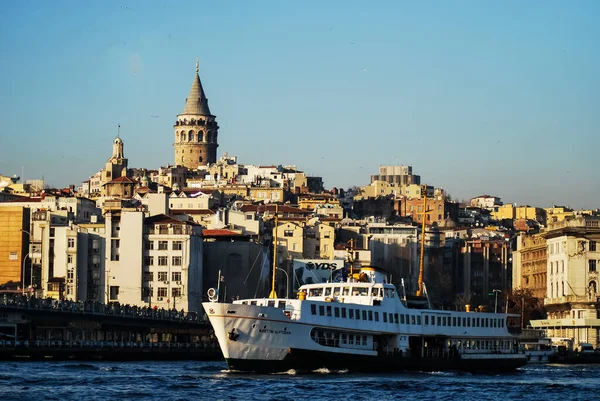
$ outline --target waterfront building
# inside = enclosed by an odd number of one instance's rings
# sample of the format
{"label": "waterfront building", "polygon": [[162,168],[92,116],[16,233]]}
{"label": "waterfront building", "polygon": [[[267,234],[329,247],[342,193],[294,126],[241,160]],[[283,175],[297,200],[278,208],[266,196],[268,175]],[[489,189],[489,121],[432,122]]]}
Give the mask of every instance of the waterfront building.
{"label": "waterfront building", "polygon": [[144,299],[144,306],[156,306],[168,309],[174,308],[197,312],[201,311],[201,303],[205,292],[203,286],[203,246],[202,227],[196,224],[182,221],[166,215],[157,215],[144,219],[143,224],[143,234],[139,248],[132,248],[135,250],[139,249],[144,262],[140,264],[140,274],[130,290],[137,290],[136,283],[139,284],[141,279],[142,287],[137,299],[127,303],[139,304],[139,299]]}
{"label": "waterfront building", "polygon": [[199,70],[198,61],[196,61],[196,73],[188,97],[187,97],[183,113],[179,114],[173,127],[175,140],[174,144],[175,158],[175,166],[181,166],[193,170],[197,169],[201,166],[217,162],[216,153],[218,145],[218,131],[219,127],[216,121],[216,116],[211,114],[206,96],[199,77]]}
{"label": "waterfront building", "polygon": [[26,284],[31,282],[31,276],[27,275],[29,264],[31,261],[29,247],[30,242],[29,233],[30,209],[22,206],[12,206],[0,208],[0,285],[6,289],[22,289]]}
{"label": "waterfront building", "polygon": [[513,289],[530,289],[533,296],[539,299],[544,299],[546,295],[547,281],[547,249],[546,238],[541,234],[528,235],[524,234],[520,234],[516,240],[516,249],[513,253],[512,285]]}
{"label": "waterfront building", "polygon": [[600,255],[600,216],[581,216],[572,219],[549,223],[547,230],[544,234],[547,246],[547,274],[546,295],[544,302],[548,317],[542,320],[532,320],[531,325],[536,328],[546,328],[550,337],[567,338],[572,340],[574,347],[580,342],[591,343],[596,347],[600,344],[600,299],[598,295]]}

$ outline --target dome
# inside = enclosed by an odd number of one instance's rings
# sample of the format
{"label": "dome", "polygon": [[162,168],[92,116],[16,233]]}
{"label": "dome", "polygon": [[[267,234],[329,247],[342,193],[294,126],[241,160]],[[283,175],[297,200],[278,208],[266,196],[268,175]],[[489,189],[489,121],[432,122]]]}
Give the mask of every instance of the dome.
{"label": "dome", "polygon": [[141,179],[141,184],[142,186],[146,186],[146,188],[149,184],[149,180],[147,176],[145,174]]}
{"label": "dome", "polygon": [[114,144],[121,144],[123,143],[120,137],[116,137],[114,141]]}
{"label": "dome", "polygon": [[172,187],[172,188],[174,191],[178,191],[180,188],[179,189],[179,185],[178,183],[174,183]]}

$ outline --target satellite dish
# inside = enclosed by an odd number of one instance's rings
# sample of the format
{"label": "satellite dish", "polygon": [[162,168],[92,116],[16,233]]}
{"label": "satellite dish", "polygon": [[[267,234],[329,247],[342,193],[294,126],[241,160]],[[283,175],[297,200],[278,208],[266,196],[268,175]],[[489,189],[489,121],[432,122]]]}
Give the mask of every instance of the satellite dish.
{"label": "satellite dish", "polygon": [[218,300],[218,291],[214,288],[210,288],[207,292],[208,297],[211,302],[217,302]]}

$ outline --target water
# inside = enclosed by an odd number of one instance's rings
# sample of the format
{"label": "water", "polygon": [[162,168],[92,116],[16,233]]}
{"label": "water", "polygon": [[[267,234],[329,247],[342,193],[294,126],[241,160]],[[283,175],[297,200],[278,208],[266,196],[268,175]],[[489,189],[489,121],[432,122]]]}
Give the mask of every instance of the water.
{"label": "water", "polygon": [[265,375],[230,373],[222,362],[134,362],[122,363],[100,362],[0,362],[0,400],[239,400],[346,400],[451,400],[470,401],[495,400],[586,400],[598,399],[600,387],[600,365],[530,365],[510,374],[480,375],[447,372],[375,374],[364,375],[345,372],[330,372],[326,370],[300,375],[289,372],[283,374]]}

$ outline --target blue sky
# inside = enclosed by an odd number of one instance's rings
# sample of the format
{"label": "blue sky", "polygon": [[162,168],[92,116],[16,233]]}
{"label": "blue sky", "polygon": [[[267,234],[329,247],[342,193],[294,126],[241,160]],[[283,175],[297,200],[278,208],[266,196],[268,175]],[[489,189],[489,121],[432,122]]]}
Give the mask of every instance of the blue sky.
{"label": "blue sky", "polygon": [[558,204],[581,208],[600,208],[599,126],[600,84],[600,2],[596,1],[333,1],[139,1],[4,1],[0,6],[0,174],[22,175],[27,179],[44,177],[51,186],[77,185],[104,166],[119,122],[130,167],[156,168],[173,162],[173,121],[182,110],[194,76],[195,58],[199,55],[201,80],[220,127],[218,156],[227,152],[246,164],[294,164],[309,174],[323,176],[327,188],[365,185],[382,164],[411,164],[424,183],[444,188],[454,197],[464,199],[483,194],[499,195],[506,202],[543,206]]}

